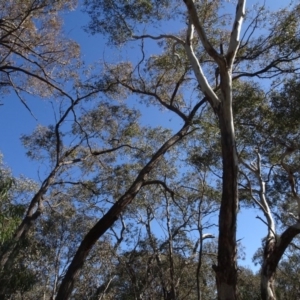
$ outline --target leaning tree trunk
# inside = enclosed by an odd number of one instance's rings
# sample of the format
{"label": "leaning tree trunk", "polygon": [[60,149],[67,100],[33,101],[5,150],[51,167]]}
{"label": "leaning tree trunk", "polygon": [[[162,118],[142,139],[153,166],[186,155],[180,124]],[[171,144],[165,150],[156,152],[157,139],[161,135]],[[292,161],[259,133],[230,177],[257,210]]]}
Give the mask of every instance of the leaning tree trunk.
{"label": "leaning tree trunk", "polygon": [[276,238],[268,239],[264,247],[263,262],[261,272],[261,296],[262,300],[276,300],[276,295],[274,285],[275,279],[275,275],[278,264],[284,253],[286,249],[290,244],[295,236],[300,233],[300,224],[298,221],[296,224],[287,228],[281,235]]}
{"label": "leaning tree trunk", "polygon": [[268,234],[263,250],[263,261],[261,271],[261,298],[264,300],[276,300],[275,281],[275,275],[279,262],[288,246],[290,245],[295,236],[300,233],[300,224],[299,220],[300,216],[300,199],[295,188],[294,183],[293,173],[288,165],[284,163],[284,159],[287,154],[290,154],[290,150],[286,150],[281,157],[281,166],[287,171],[289,182],[291,186],[292,194],[296,200],[298,205],[297,213],[298,217],[293,216],[296,221],[294,225],[287,227],[285,231],[280,235],[276,235],[274,221],[268,204],[265,198],[265,186],[262,182],[261,173],[261,161],[259,153],[257,162],[258,170],[258,175],[261,187],[260,197],[265,216],[268,223]]}
{"label": "leaning tree trunk", "polygon": [[[65,275],[59,288],[56,300],[67,300],[71,295],[75,282],[78,277],[83,266],[86,258],[94,245],[101,236],[113,225],[120,215],[131,202],[145,183],[149,174],[167,151],[178,142],[185,137],[189,130],[191,121],[196,111],[195,109],[190,115],[188,119],[180,130],[163,145],[153,156],[149,162],[140,172],[136,179],[131,186],[125,193],[109,210],[93,227],[86,235],[79,247]],[[198,107],[200,106],[201,101]]]}

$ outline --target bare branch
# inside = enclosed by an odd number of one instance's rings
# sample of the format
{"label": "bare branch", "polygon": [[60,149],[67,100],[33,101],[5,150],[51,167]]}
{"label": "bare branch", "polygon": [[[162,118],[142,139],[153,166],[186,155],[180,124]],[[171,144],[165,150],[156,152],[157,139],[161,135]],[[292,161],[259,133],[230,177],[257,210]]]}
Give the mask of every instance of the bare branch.
{"label": "bare branch", "polygon": [[158,100],[160,104],[161,104],[168,109],[174,112],[185,121],[189,118],[177,108],[171,104],[169,104],[162,100],[161,97],[154,92],[143,90],[140,89],[130,85],[124,82],[119,81],[120,84],[127,88],[131,91],[135,93],[151,96]]}
{"label": "bare branch", "polygon": [[190,20],[190,22],[195,28],[201,41],[203,46],[208,54],[219,64],[222,63],[222,59],[221,55],[217,52],[211,44],[208,39],[201,23],[198,17],[196,8],[193,0],[183,0],[186,5],[188,12]]}
{"label": "bare branch", "polygon": [[34,115],[32,111],[27,104],[25,100],[21,95],[18,90],[17,86],[15,86],[15,85],[11,79],[11,78],[8,73],[8,77],[11,84],[14,89],[15,92],[17,96],[20,100],[21,102],[29,112],[33,118],[37,121],[37,119]]}
{"label": "bare branch", "polygon": [[220,101],[218,97],[213,90],[209,84],[204,74],[200,64],[194,53],[193,48],[191,41],[193,37],[193,26],[190,22],[189,25],[187,33],[187,40],[185,44],[185,48],[188,56],[192,65],[196,78],[200,86],[201,90],[204,94],[210,101],[212,106],[216,109],[217,109],[220,103]]}
{"label": "bare branch", "polygon": [[154,36],[147,34],[145,35],[137,36],[135,35],[131,36],[135,39],[142,39],[147,38],[155,40],[166,39],[172,39],[176,41],[176,42],[181,44],[184,45],[184,41],[181,39],[173,35],[167,34],[160,35],[158,36]]}
{"label": "bare branch", "polygon": [[150,180],[152,181],[147,181],[143,183],[143,186],[156,184],[157,185],[161,185],[166,191],[170,193],[173,198],[175,194],[175,192],[174,191],[170,189],[164,181],[158,180]]}

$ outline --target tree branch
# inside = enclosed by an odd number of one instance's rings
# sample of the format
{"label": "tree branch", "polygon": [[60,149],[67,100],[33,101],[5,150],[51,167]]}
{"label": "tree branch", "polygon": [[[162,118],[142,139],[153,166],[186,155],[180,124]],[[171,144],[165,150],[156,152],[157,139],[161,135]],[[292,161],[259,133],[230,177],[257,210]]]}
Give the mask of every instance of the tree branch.
{"label": "tree branch", "polygon": [[236,13],[234,22],[231,34],[228,50],[226,55],[228,68],[231,68],[233,64],[235,57],[239,47],[240,39],[240,34],[243,21],[245,14],[245,8],[246,0],[239,0],[236,7]]}
{"label": "tree branch", "polygon": [[190,22],[188,27],[187,34],[187,38],[185,45],[185,49],[189,58],[197,80],[201,89],[201,90],[204,94],[210,101],[214,109],[218,109],[218,107],[220,103],[220,101],[218,97],[213,90],[209,84],[204,74],[200,64],[194,53],[193,48],[191,41],[193,37],[193,26]]}
{"label": "tree branch", "polygon": [[145,35],[137,36],[135,35],[131,36],[135,39],[142,39],[147,38],[155,40],[166,39],[172,39],[176,41],[176,42],[181,44],[184,45],[184,41],[181,39],[173,35],[167,34],[160,35],[158,36],[154,36],[147,34]]}
{"label": "tree branch", "polygon": [[183,0],[187,8],[189,16],[190,22],[195,28],[201,41],[203,46],[206,51],[218,64],[218,65],[222,63],[222,59],[221,55],[217,52],[209,41],[204,30],[202,25],[198,17],[196,8],[193,0]]}

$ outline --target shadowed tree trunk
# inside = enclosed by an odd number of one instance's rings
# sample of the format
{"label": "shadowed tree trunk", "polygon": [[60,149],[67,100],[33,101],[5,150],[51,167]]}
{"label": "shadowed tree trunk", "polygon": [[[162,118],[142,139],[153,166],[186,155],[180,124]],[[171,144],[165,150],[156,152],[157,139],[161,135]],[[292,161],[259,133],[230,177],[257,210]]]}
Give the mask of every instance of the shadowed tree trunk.
{"label": "shadowed tree trunk", "polygon": [[228,107],[223,107],[221,112],[218,114],[219,118],[221,133],[222,157],[223,165],[223,173],[222,198],[219,217],[219,231],[218,254],[218,266],[214,266],[219,299],[236,299],[237,270],[236,261],[237,246],[236,245],[236,226],[238,206],[237,177],[238,172],[237,157],[234,134],[232,124],[232,114]]}

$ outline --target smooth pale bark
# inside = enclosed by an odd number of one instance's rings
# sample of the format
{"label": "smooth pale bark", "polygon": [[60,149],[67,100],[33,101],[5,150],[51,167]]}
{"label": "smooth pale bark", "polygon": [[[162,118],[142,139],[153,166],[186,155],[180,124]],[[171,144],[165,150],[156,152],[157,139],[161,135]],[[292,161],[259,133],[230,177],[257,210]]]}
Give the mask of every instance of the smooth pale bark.
{"label": "smooth pale bark", "polygon": [[[186,5],[190,20],[185,43],[181,39],[178,43],[183,44],[189,58],[197,79],[202,91],[218,116],[220,125],[223,166],[223,192],[219,220],[220,224],[218,264],[215,268],[217,281],[218,299],[236,299],[236,286],[237,278],[236,255],[236,222],[238,203],[237,175],[238,170],[232,110],[232,97],[231,74],[232,65],[239,46],[239,37],[242,23],[245,11],[245,0],[239,0],[237,6],[235,19],[230,39],[228,51],[226,55],[220,54],[215,50],[208,40],[202,25],[199,21],[193,0],[183,0]],[[157,162],[168,149],[177,142],[184,137],[188,130],[192,117],[190,116],[181,130],[160,148],[150,161],[140,173],[133,184],[128,190],[97,223],[88,233],[79,247],[71,263],[59,289],[56,300],[65,300],[70,297],[75,281],[78,276],[84,262],[92,247],[96,242],[114,223],[120,214],[134,198],[146,180],[148,174]],[[195,28],[206,51],[214,60],[220,69],[222,98],[218,97],[209,84],[193,51],[192,43],[194,27]]]}
{"label": "smooth pale bark", "polygon": [[197,109],[203,102],[201,101],[194,109],[190,116],[188,121],[186,121],[183,127],[159,149],[153,156],[149,162],[140,172],[136,179],[131,186],[126,192],[93,227],[87,234],[81,243],[71,263],[68,268],[66,275],[63,279],[57,294],[56,300],[65,300],[69,299],[73,289],[74,284],[79,275],[84,262],[90,251],[99,238],[113,225],[120,215],[132,201],[146,181],[149,173],[161,159],[166,152],[187,134],[191,124],[190,123]]}
{"label": "smooth pale bark", "polygon": [[[237,268],[236,261],[237,257],[236,232],[236,226],[238,207],[238,188],[237,184],[238,170],[238,163],[234,127],[232,108],[232,67],[239,45],[240,34],[245,12],[245,0],[239,0],[236,7],[236,13],[231,34],[227,53],[225,55],[216,51],[208,39],[198,16],[193,0],[183,0],[186,5],[190,19],[190,24],[188,28],[185,48],[202,92],[206,95],[219,120],[219,125],[221,136],[221,142],[223,169],[222,195],[219,219],[218,265],[213,267],[216,273],[216,279],[218,299],[222,300],[237,299],[236,291],[237,279]],[[220,71],[220,87],[215,87],[221,89],[221,95],[219,98],[209,84],[204,74],[200,64],[194,53],[191,42],[193,38],[193,28],[195,28],[205,50],[217,64]]]}

